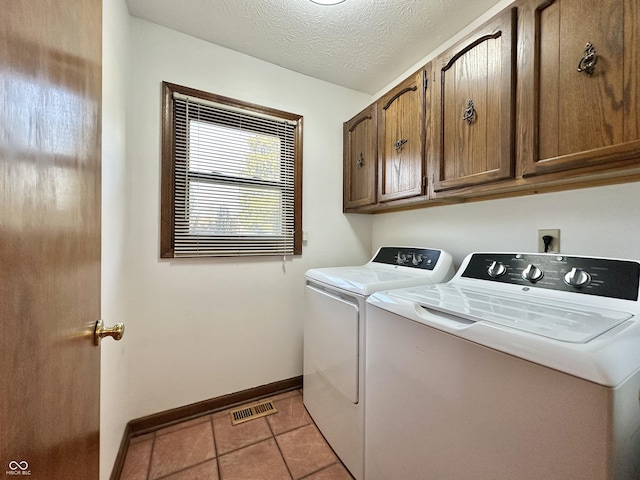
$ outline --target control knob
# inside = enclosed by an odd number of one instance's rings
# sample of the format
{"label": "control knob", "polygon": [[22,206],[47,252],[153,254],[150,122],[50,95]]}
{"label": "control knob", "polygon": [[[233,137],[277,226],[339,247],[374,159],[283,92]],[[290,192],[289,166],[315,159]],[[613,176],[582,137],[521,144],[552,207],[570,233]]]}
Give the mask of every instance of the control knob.
{"label": "control knob", "polygon": [[507,270],[507,269],[501,262],[493,261],[491,265],[489,267],[487,271],[488,275],[493,278],[497,278],[505,274]]}
{"label": "control knob", "polygon": [[534,265],[530,263],[523,271],[521,275],[523,279],[534,283],[540,280],[543,276],[543,271]]}
{"label": "control knob", "polygon": [[420,265],[423,261],[424,258],[422,254],[415,254],[415,252],[412,256],[411,261],[414,266],[416,266]]}
{"label": "control knob", "polygon": [[589,273],[580,268],[573,267],[564,277],[564,281],[567,285],[579,288],[587,285],[591,282],[591,277]]}

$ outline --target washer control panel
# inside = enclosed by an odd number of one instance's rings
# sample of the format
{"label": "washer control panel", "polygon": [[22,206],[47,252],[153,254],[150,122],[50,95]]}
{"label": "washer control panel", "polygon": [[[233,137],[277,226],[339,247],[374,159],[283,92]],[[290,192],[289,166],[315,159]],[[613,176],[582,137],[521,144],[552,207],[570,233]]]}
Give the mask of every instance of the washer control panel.
{"label": "washer control panel", "polygon": [[374,262],[429,270],[433,270],[439,259],[441,251],[436,249],[430,249],[407,247],[381,247],[373,261]]}
{"label": "washer control panel", "polygon": [[585,257],[576,257],[557,254],[525,254],[475,253],[471,257],[461,277],[527,286],[533,286],[554,290],[576,292],[592,295],[637,301],[640,278],[640,263],[635,261]]}

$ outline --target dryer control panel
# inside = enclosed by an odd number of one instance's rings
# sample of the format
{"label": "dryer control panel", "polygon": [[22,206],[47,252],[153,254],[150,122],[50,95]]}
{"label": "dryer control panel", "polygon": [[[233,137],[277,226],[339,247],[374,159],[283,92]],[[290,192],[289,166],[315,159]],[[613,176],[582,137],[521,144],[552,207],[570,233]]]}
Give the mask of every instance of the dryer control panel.
{"label": "dryer control panel", "polygon": [[381,247],[371,262],[403,266],[429,270],[433,270],[439,259],[441,254],[441,250],[435,249],[429,249],[410,247]]}
{"label": "dryer control panel", "polygon": [[461,277],[526,286],[535,286],[540,288],[581,293],[605,297],[637,301],[640,278],[640,263],[629,260],[621,260],[591,257],[579,257],[556,254],[487,253],[473,253]]}

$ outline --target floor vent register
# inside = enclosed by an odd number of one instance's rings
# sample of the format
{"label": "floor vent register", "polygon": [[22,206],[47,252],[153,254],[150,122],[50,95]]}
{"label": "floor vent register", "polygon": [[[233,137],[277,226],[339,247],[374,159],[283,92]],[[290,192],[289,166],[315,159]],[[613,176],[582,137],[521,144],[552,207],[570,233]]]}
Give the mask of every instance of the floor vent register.
{"label": "floor vent register", "polygon": [[232,425],[236,425],[251,420],[269,415],[277,412],[277,409],[272,401],[267,401],[256,404],[232,410],[230,413]]}

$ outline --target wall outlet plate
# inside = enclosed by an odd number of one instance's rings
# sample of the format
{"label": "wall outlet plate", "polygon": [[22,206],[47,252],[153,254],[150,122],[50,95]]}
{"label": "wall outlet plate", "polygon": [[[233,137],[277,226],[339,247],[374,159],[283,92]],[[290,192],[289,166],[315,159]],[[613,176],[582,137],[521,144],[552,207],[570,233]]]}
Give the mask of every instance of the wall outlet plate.
{"label": "wall outlet plate", "polygon": [[553,237],[550,244],[547,253],[560,253],[560,229],[538,229],[538,253],[545,253],[545,248],[544,244],[543,237],[547,235]]}

